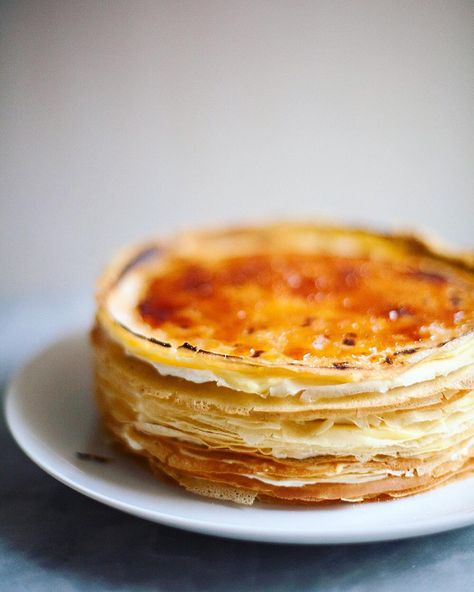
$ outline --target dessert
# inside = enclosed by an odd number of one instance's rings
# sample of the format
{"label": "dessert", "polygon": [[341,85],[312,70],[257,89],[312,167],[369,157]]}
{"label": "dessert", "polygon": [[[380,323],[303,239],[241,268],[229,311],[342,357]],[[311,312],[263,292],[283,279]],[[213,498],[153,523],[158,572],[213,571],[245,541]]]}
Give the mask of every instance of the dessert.
{"label": "dessert", "polygon": [[360,229],[307,224],[278,224],[259,227],[188,233],[124,250],[106,269],[98,284],[96,322],[92,334],[97,402],[106,427],[130,452],[147,457],[152,469],[198,494],[248,504],[257,500],[290,503],[314,503],[324,501],[360,501],[403,496],[416,493],[471,473],[474,468],[474,255],[449,252],[413,236],[381,234]]}

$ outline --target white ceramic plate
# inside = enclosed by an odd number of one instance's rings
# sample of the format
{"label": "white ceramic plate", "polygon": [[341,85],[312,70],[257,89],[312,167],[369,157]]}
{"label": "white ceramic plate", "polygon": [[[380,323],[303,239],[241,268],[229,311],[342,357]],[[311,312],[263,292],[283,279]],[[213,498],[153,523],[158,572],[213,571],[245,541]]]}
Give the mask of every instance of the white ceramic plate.
{"label": "white ceramic plate", "polygon": [[[409,537],[449,530],[474,523],[474,479],[464,480],[427,493],[404,499],[366,504],[338,504],[313,508],[296,508],[258,504],[248,507],[199,498],[177,487],[160,482],[148,473],[144,466],[109,446],[100,431],[91,392],[89,349],[86,334],[80,333],[62,339],[41,352],[18,373],[8,391],[6,403],[7,420],[12,433],[20,446],[31,459],[48,473],[79,492],[113,507],[156,522],[203,533],[248,540],[284,543],[308,543],[315,544],[377,541]],[[77,452],[95,453],[110,458],[111,462],[101,463],[77,459]]]}

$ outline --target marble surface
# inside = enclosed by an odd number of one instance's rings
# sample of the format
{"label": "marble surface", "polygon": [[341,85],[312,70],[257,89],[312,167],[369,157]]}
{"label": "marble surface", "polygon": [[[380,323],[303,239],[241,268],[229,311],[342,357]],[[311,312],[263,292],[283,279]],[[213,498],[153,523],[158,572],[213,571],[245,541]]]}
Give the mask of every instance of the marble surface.
{"label": "marble surface", "polygon": [[[454,592],[474,589],[474,527],[428,537],[388,543],[315,547],[259,544],[226,540],[179,531],[134,518],[93,501],[69,489],[44,473],[25,457],[12,440],[2,419],[0,426],[0,448],[2,455],[0,474],[0,590],[37,592],[48,591],[195,591],[218,592],[257,591],[393,592],[450,590]],[[14,303],[0,302],[1,382],[5,386],[9,375],[32,351],[69,328],[86,325],[91,314],[91,303],[74,298],[44,302],[28,299]]]}

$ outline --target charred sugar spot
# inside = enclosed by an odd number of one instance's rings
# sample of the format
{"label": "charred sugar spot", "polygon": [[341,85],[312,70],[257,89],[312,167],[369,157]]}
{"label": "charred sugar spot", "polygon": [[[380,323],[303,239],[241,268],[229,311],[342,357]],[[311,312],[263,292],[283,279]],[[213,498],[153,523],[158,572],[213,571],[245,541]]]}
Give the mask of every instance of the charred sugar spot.
{"label": "charred sugar spot", "polygon": [[456,294],[450,296],[450,301],[453,307],[457,307],[459,306],[461,302],[461,298],[457,295]]}
{"label": "charred sugar spot", "polygon": [[189,292],[198,297],[204,298],[212,295],[214,290],[212,282],[213,280],[212,273],[198,265],[192,264],[185,269],[185,271],[179,279],[179,289],[185,292]]}
{"label": "charred sugar spot", "polygon": [[154,302],[145,300],[139,303],[138,309],[142,318],[148,322],[151,320],[156,323],[162,324],[172,319],[176,312],[176,304],[169,302],[164,302],[157,306]]}
{"label": "charred sugar spot", "polygon": [[389,365],[393,365],[393,359],[392,357],[387,355],[384,360],[384,364],[385,363]]}
{"label": "charred sugar spot", "polygon": [[152,337],[148,337],[136,332],[122,324],[116,321],[116,324],[126,331],[139,338],[150,342],[165,348],[171,348],[172,346],[170,343],[162,341]]}
{"label": "charred sugar spot", "polygon": [[148,337],[150,338],[145,338],[149,341],[153,343],[161,346],[166,348],[170,348],[172,347],[170,343],[165,342],[152,337]]}
{"label": "charred sugar spot", "polygon": [[[198,354],[202,354],[219,357],[226,359],[242,360],[242,357],[240,356],[228,354],[206,350],[204,349],[196,348],[195,350]],[[194,347],[196,346],[192,346],[190,347]]]}
{"label": "charred sugar spot", "polygon": [[415,353],[420,350],[418,349],[420,348],[407,348],[409,349],[400,350],[393,353],[393,356],[404,355],[410,355]]}
{"label": "charred sugar spot", "polygon": [[197,347],[187,342],[184,342],[183,344],[179,346],[180,350],[181,348],[186,349],[194,352],[198,352],[199,351]]}
{"label": "charred sugar spot", "polygon": [[251,357],[253,358],[257,358],[261,356],[264,352],[265,351],[260,349],[258,350],[254,350],[252,354],[251,352]]}
{"label": "charred sugar spot", "polygon": [[350,368],[350,364],[348,362],[344,361],[340,362],[334,362],[333,365],[334,368],[341,370],[345,369]]}
{"label": "charred sugar spot", "polygon": [[344,345],[349,346],[355,346],[356,344],[356,340],[352,337],[345,337],[342,342]]}
{"label": "charred sugar spot", "polygon": [[427,271],[419,269],[413,269],[407,272],[407,274],[409,277],[430,283],[437,284],[444,284],[448,281],[445,276],[438,272]]}

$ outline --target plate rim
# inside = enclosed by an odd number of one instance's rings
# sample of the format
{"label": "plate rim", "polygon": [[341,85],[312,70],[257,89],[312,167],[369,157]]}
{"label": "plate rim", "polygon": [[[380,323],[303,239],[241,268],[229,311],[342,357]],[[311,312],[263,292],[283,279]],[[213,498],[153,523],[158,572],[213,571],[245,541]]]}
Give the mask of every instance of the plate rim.
{"label": "plate rim", "polygon": [[[61,464],[67,462],[60,452],[55,464],[48,461],[47,447],[38,435],[28,430],[16,405],[20,384],[28,374],[33,364],[61,343],[66,343],[71,347],[86,339],[87,332],[83,329],[76,329],[62,334],[42,345],[16,370],[7,385],[3,402],[4,414],[9,431],[17,445],[29,459],[45,472],[66,486],[98,502],[131,515],[163,525],[197,533],[232,539],[266,543],[310,545],[370,543],[406,539],[454,530],[474,524],[474,511],[448,515],[395,525],[363,528],[357,534],[339,529],[321,531],[296,529],[289,531],[287,527],[259,527],[183,516],[173,513],[147,509],[135,504],[122,501],[93,488],[60,470]],[[34,449],[28,440],[35,440],[41,445]],[[399,500],[395,499],[380,503],[394,504]],[[219,503],[219,500],[204,500],[210,503]],[[278,511],[285,511],[284,507],[278,506]]]}

